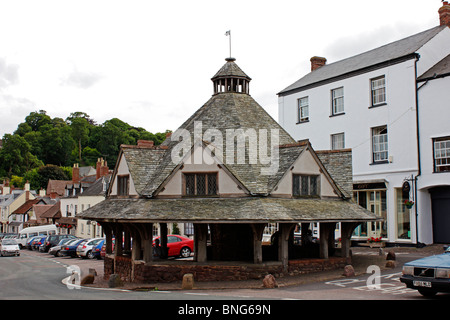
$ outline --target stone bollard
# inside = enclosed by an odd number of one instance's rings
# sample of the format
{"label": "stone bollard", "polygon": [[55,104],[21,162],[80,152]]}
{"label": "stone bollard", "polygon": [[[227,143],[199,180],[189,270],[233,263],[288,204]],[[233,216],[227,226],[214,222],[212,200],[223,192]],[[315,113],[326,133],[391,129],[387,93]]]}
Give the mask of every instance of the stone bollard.
{"label": "stone bollard", "polygon": [[263,280],[263,287],[266,288],[277,288],[278,286],[278,285],[274,276],[270,274],[267,274]]}
{"label": "stone bollard", "polygon": [[387,260],[386,263],[385,267],[388,268],[395,268],[396,266],[396,262],[393,260]]}
{"label": "stone bollard", "polygon": [[344,267],[344,271],[343,275],[346,277],[353,277],[355,276],[355,272],[353,266],[351,265],[347,265]]}
{"label": "stone bollard", "polygon": [[194,278],[193,274],[189,273],[190,274],[185,274],[183,275],[182,284],[182,289],[185,290],[192,290],[194,286]]}
{"label": "stone bollard", "polygon": [[394,251],[392,250],[390,250],[387,255],[386,258],[386,260],[390,260],[395,261],[396,259],[396,255]]}
{"label": "stone bollard", "polygon": [[93,274],[89,274],[87,275],[82,279],[80,284],[83,285],[89,284],[93,284],[95,279],[95,276]]}
{"label": "stone bollard", "polygon": [[109,279],[108,284],[109,288],[114,288],[123,286],[123,282],[120,277],[120,275],[116,274],[111,274]]}

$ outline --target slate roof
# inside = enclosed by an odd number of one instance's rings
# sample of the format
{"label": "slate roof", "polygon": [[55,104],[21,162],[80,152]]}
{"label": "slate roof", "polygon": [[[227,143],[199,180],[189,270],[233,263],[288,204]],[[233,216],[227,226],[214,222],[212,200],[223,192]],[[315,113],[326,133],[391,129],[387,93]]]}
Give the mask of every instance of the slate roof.
{"label": "slate roof", "polygon": [[212,81],[219,78],[224,77],[226,78],[231,76],[235,77],[244,78],[248,80],[252,79],[240,69],[240,68],[234,61],[236,60],[233,58],[228,58],[226,59],[227,63],[212,77]]}
{"label": "slate roof", "polygon": [[[206,198],[200,199],[196,198],[174,199],[107,199],[99,205],[91,207],[88,214],[84,212],[76,215],[82,218],[85,214],[91,219],[112,222],[118,221],[125,222],[198,222],[206,223],[225,222],[231,223],[236,222],[261,223],[276,222],[309,222],[313,221],[322,222],[341,222],[373,221],[381,219],[353,202],[338,200],[310,199],[287,199],[264,197],[248,197],[246,198]],[[115,213],[105,217],[105,212]]]}
{"label": "slate roof", "polygon": [[418,78],[418,81],[424,81],[429,79],[433,79],[435,77],[442,77],[449,76],[450,74],[450,55],[446,57],[431,68]]}
{"label": "slate roof", "polygon": [[277,94],[282,96],[292,92],[301,91],[302,88],[351,73],[360,70],[378,65],[390,61],[406,57],[416,52],[425,44],[440,32],[447,26],[438,26],[433,28],[377,48],[321,67],[309,73],[294,83],[282,90]]}
{"label": "slate roof", "polygon": [[[259,129],[267,129],[267,133],[270,139],[271,128],[279,131],[279,144],[295,144],[296,142],[252,97],[246,94],[229,92],[215,95],[204,105],[193,114],[179,129],[185,129],[191,133],[191,143],[194,144],[194,124],[201,121],[203,133],[208,129],[217,129],[222,133],[225,146],[226,129],[254,129],[259,137]],[[133,148],[124,152],[127,159],[140,173],[132,174],[133,179],[138,178],[136,190],[143,196],[151,196],[179,164],[171,162],[171,149],[180,142],[167,139],[162,145],[168,146],[168,150],[155,151]],[[253,194],[268,194],[274,186],[277,181],[276,177],[281,177],[287,164],[285,162],[293,161],[295,155],[299,155],[301,148],[289,150],[292,157],[280,157],[279,169],[274,176],[261,175],[261,168],[266,167],[259,162],[250,165],[248,161],[244,164],[234,164],[224,163],[225,167]],[[142,181],[148,181],[147,185],[141,189]],[[250,146],[246,143],[246,155]],[[267,154],[271,155],[271,150],[267,150]],[[239,152],[235,146],[234,153]],[[270,149],[270,140],[267,145]],[[224,150],[224,157],[227,150]]]}
{"label": "slate roof", "polygon": [[[254,130],[261,140],[261,129],[265,129],[268,135],[266,155],[272,154],[270,137],[271,129],[278,130],[279,162],[276,172],[270,175],[261,174],[261,169],[268,166],[258,161],[253,165],[247,157],[244,164],[223,162],[221,165],[240,183],[247,194],[241,198],[197,198],[163,199],[154,198],[158,192],[182,164],[182,160],[178,163],[172,162],[172,152],[179,143],[176,132],[160,146],[122,146],[121,153],[125,159],[139,198],[119,198],[109,197],[104,201],[78,214],[80,218],[112,222],[121,220],[129,222],[186,222],[193,221],[205,223],[212,222],[266,222],[349,221],[365,221],[378,219],[374,214],[348,200],[348,196],[345,192],[352,180],[351,171],[351,152],[340,157],[339,164],[345,169],[328,171],[307,141],[297,142],[247,93],[221,92],[214,95],[188,119],[179,127],[187,131],[191,138],[191,149],[202,143],[204,147],[214,146],[215,140],[208,141],[202,136],[202,140],[195,141],[197,137],[194,133],[200,130],[199,123],[203,134],[208,129],[216,129],[222,133],[223,140],[223,159],[226,159],[226,132],[231,129]],[[292,165],[306,149],[310,149],[321,170],[335,188],[338,197],[332,199],[315,199],[301,198],[283,199],[270,197],[271,192],[275,189],[282,177],[289,173]],[[244,74],[230,58],[215,76],[226,76],[228,71],[231,77]],[[337,162],[326,155],[321,155],[325,163],[335,166]],[[332,174],[343,175],[337,183],[332,179]],[[238,150],[236,141],[234,151],[231,155],[234,159]],[[245,145],[245,155],[249,153],[249,141]],[[262,146],[259,139],[256,147]],[[350,166],[350,171],[343,163]]]}

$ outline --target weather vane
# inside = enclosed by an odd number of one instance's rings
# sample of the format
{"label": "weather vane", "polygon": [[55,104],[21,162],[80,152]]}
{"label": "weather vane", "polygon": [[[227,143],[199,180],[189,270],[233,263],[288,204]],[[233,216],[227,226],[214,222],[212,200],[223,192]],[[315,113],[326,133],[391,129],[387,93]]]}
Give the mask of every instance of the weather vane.
{"label": "weather vane", "polygon": [[232,57],[231,52],[231,30],[227,30],[229,31],[226,31],[225,35],[229,37],[229,46],[230,58]]}

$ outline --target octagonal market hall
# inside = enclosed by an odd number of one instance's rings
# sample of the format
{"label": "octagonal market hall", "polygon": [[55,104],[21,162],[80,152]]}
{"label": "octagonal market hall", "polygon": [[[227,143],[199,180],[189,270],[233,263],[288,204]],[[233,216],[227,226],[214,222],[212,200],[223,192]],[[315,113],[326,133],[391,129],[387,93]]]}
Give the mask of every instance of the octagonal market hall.
{"label": "octagonal market hall", "polygon": [[[212,77],[214,95],[158,147],[150,141],[139,141],[137,146],[122,145],[107,194],[106,200],[76,215],[80,218],[96,221],[102,225],[106,238],[105,277],[117,273],[125,280],[138,283],[178,281],[187,273],[192,273],[196,281],[259,279],[268,274],[278,275],[340,268],[349,263],[350,236],[360,223],[379,220],[377,216],[351,201],[352,189],[352,165],[351,150],[315,152],[308,140],[296,141],[250,96],[250,77],[241,70],[233,58],[227,58],[224,66]],[[176,230],[194,239],[193,259],[168,259],[168,235]],[[160,238],[161,246],[156,256],[151,244],[156,231]],[[311,233],[313,226],[317,234],[318,241],[312,241]],[[335,239],[335,227],[340,226],[340,240]]]}

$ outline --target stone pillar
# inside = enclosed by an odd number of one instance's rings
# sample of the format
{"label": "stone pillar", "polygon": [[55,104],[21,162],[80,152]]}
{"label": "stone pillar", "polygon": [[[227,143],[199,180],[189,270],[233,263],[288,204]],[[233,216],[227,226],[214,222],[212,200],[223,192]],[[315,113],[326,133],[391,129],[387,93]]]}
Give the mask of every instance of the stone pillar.
{"label": "stone pillar", "polygon": [[208,225],[206,224],[194,224],[194,261],[201,262],[206,262],[207,260],[207,245]]}
{"label": "stone pillar", "polygon": [[253,243],[254,263],[258,264],[262,263],[263,259],[262,254],[262,239],[263,233],[265,226],[265,224],[251,224],[252,229],[253,233]]}

